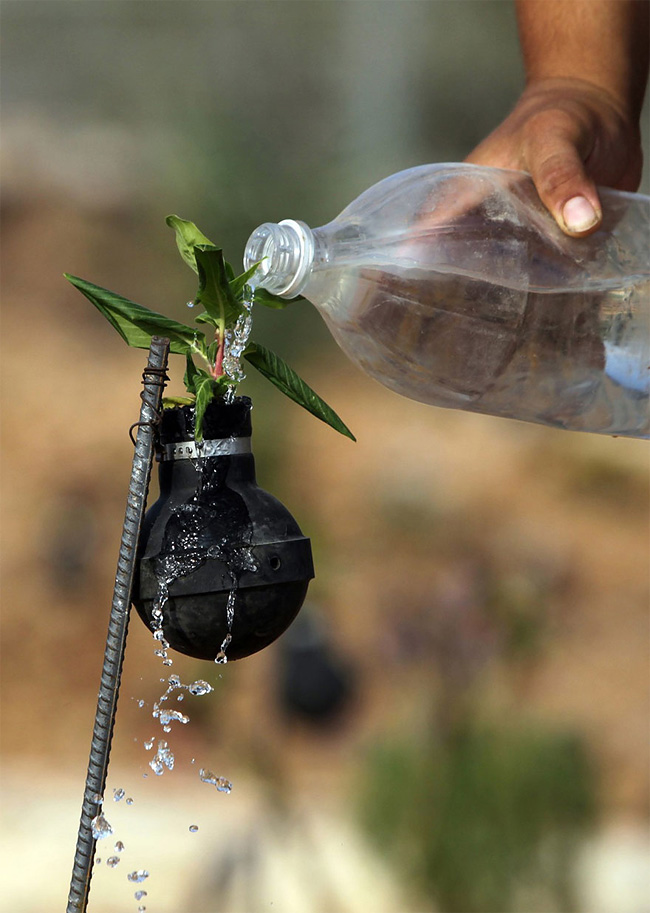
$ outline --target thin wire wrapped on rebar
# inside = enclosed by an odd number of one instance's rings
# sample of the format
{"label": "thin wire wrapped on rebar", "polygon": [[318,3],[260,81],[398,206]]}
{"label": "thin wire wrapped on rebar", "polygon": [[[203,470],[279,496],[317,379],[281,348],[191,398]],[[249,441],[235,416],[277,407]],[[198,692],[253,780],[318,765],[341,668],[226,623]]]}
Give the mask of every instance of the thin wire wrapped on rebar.
{"label": "thin wire wrapped on rebar", "polygon": [[160,418],[160,409],[169,349],[169,339],[153,337],[143,378],[142,401],[128,494],[102,671],[74,862],[66,913],[86,913],[96,842],[92,832],[92,821],[101,811],[106,779],[128,628],[129,614],[139,534],[145,507],[153,457],[155,430]]}

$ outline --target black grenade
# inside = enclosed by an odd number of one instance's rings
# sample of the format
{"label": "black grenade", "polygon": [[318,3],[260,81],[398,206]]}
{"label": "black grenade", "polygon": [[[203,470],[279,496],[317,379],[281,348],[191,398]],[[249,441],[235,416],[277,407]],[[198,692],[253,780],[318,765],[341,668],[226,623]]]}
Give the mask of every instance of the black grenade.
{"label": "black grenade", "polygon": [[226,641],[228,661],[258,652],[279,637],[293,621],[303,603],[310,579],[314,576],[310,540],[304,536],[291,514],[279,501],[256,484],[254,459],[251,449],[251,401],[244,396],[230,402],[214,399],[205,412],[202,445],[194,442],[194,409],[188,406],[164,410],[160,430],[159,476],[160,496],[144,517],[139,546],[139,565],[134,584],[133,603],[146,625],[153,629],[154,607],[161,606],[164,638],[174,650],[200,659],[214,660]]}

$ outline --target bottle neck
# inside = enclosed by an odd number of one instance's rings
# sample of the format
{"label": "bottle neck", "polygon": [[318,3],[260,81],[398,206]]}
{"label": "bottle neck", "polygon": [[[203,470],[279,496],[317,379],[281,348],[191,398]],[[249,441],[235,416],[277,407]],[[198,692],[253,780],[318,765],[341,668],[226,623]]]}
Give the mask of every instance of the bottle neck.
{"label": "bottle neck", "polygon": [[259,266],[254,279],[255,284],[278,296],[289,299],[298,296],[306,286],[310,275],[315,254],[315,240],[313,231],[303,222],[288,219],[277,223],[264,223],[253,232],[246,245],[244,257],[244,269],[247,270],[259,262]]}

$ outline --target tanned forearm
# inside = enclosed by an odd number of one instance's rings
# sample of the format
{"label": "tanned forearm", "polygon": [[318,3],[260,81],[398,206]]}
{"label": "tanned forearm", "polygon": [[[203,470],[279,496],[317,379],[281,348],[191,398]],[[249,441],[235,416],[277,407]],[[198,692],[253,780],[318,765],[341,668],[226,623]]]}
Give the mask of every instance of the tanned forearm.
{"label": "tanned forearm", "polygon": [[466,157],[475,163],[530,172],[541,200],[565,232],[579,237],[596,230],[603,220],[598,185],[629,191],[637,190],[643,170],[639,120],[648,74],[649,0],[515,0],[526,75],[526,88],[508,117]]}
{"label": "tanned forearm", "polygon": [[608,93],[620,108],[622,114],[633,119],[639,118],[647,79],[650,38],[649,5],[647,0],[515,0],[520,39],[528,83],[544,79],[573,78],[584,80]]}

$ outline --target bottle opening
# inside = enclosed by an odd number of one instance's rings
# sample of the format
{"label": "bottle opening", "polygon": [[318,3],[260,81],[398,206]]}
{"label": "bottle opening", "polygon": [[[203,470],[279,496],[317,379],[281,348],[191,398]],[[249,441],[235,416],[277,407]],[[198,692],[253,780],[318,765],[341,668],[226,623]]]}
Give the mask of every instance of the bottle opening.
{"label": "bottle opening", "polygon": [[250,269],[255,263],[260,263],[254,278],[254,283],[281,297],[292,298],[300,294],[307,283],[314,257],[314,239],[311,230],[305,223],[293,220],[284,220],[279,223],[264,223],[253,232],[247,243],[244,256],[244,270]]}

